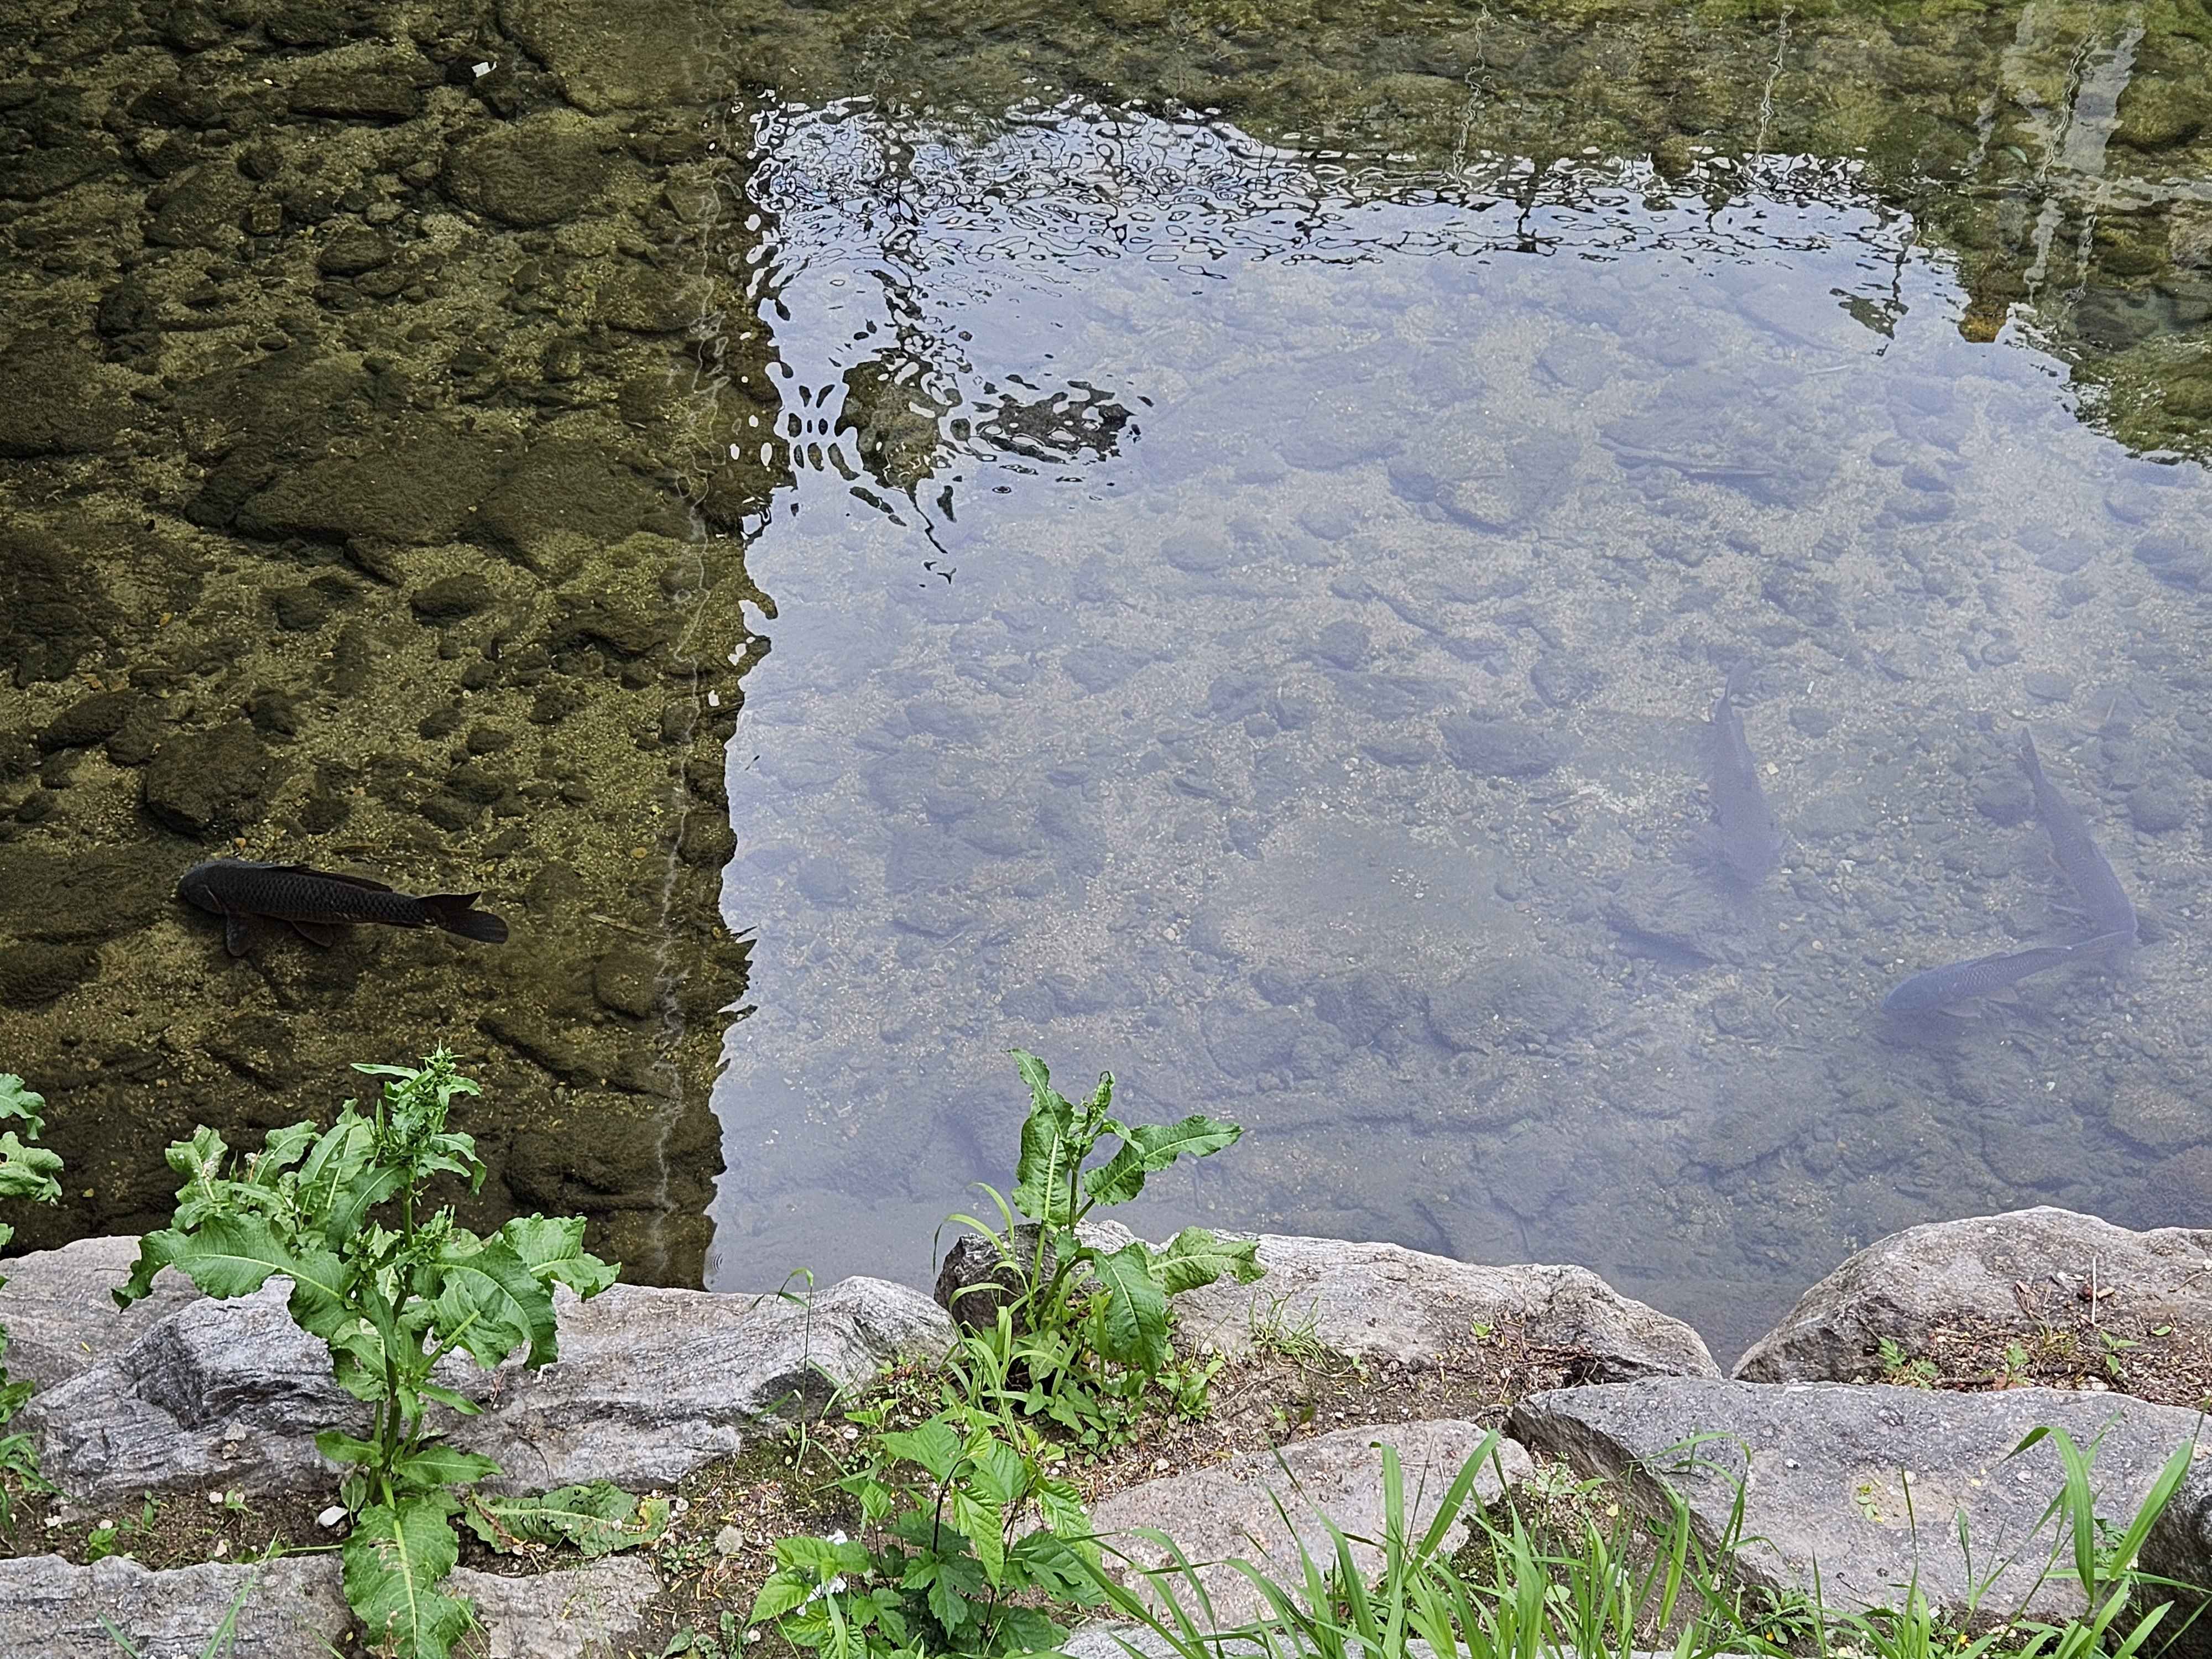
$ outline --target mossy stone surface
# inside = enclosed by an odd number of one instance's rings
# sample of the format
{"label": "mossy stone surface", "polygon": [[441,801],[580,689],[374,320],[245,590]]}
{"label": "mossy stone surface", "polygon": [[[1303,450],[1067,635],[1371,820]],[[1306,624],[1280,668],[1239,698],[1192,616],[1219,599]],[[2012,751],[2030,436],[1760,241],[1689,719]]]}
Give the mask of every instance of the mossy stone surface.
{"label": "mossy stone surface", "polygon": [[274,538],[296,537],[342,543],[356,537],[403,544],[440,541],[463,532],[477,505],[496,487],[508,453],[499,442],[457,430],[426,433],[386,450],[321,462],[284,476],[245,501],[238,512],[237,526],[244,534]]}
{"label": "mossy stone surface", "polygon": [[21,340],[0,356],[0,457],[21,459],[91,453],[106,447],[128,416],[128,404],[99,380],[97,360],[77,346],[59,339],[34,337]]}
{"label": "mossy stone surface", "polygon": [[550,225],[574,216],[605,189],[616,174],[619,152],[612,136],[562,117],[538,117],[488,134],[453,151],[445,165],[445,184],[455,201],[508,225],[528,228]]}
{"label": "mossy stone surface", "polygon": [[144,799],[149,811],[165,825],[185,835],[203,836],[234,832],[258,820],[268,793],[280,775],[280,766],[249,722],[232,721],[204,733],[173,738],[156,752],[144,775]]}

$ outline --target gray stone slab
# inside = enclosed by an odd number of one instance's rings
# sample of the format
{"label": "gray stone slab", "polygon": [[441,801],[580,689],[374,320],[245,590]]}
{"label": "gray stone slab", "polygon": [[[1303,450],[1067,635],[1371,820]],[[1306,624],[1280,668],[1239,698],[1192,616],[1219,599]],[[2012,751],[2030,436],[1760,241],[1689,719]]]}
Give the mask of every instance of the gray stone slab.
{"label": "gray stone slab", "polygon": [[[1563,1459],[1586,1476],[1629,1476],[1639,1507],[1665,1513],[1661,1482],[1681,1493],[1708,1547],[1722,1535],[1740,1480],[1746,1506],[1737,1568],[1753,1584],[1810,1592],[1816,1571],[1825,1606],[1841,1612],[1899,1605],[1912,1583],[1942,1615],[1963,1617],[1972,1601],[1984,1613],[2072,1614],[2084,1607],[2078,1586],[2040,1577],[2056,1534],[2040,1518],[2064,1478],[2057,1449],[2047,1441],[2014,1458],[2007,1455],[2037,1425],[2063,1427],[2082,1446],[2101,1437],[2094,1468],[2098,1514],[2124,1527],[2172,1449],[2196,1442],[2198,1414],[2113,1395],[2030,1389],[1975,1395],[1839,1383],[1762,1385],[1704,1379],[1652,1379],[1534,1395],[1511,1412],[1507,1431],[1534,1451]],[[2198,1498],[2212,1483],[2212,1434],[2208,1435],[2173,1528],[2142,1563],[2155,1572],[2203,1561],[2207,1505]],[[1961,1518],[1972,1548],[1971,1567],[1959,1540]]]}
{"label": "gray stone slab", "polygon": [[620,1284],[586,1303],[560,1291],[560,1361],[532,1373],[515,1364],[448,1381],[486,1406],[483,1415],[453,1424],[453,1442],[496,1458],[507,1472],[506,1489],[532,1492],[578,1480],[607,1479],[634,1488],[671,1484],[706,1462],[737,1449],[742,1432],[770,1417],[812,1414],[838,1390],[853,1388],[905,1358],[940,1356],[952,1342],[951,1321],[924,1293],[886,1280],[853,1277],[821,1291],[808,1303]]}
{"label": "gray stone slab", "polygon": [[662,1588],[658,1576],[647,1561],[633,1555],[617,1555],[576,1568],[526,1577],[512,1577],[459,1568],[451,1575],[448,1589],[476,1601],[486,1633],[483,1659],[593,1659],[629,1653],[645,1625],[647,1608]]}
{"label": "gray stone slab", "polygon": [[[951,1322],[923,1294],[884,1281],[854,1278],[823,1291],[810,1303],[618,1285],[588,1302],[556,1290],[562,1359],[534,1373],[514,1362],[489,1373],[449,1360],[439,1377],[484,1406],[477,1418],[441,1417],[455,1443],[495,1456],[507,1473],[494,1487],[526,1492],[602,1478],[635,1487],[664,1485],[738,1446],[742,1431],[770,1416],[809,1411],[905,1356],[942,1352],[951,1341]],[[293,1326],[283,1307],[289,1287],[279,1280],[246,1298],[191,1301],[156,1322],[126,1350],[34,1398],[16,1420],[39,1437],[42,1467],[75,1502],[96,1506],[149,1491],[190,1490],[218,1484],[257,1493],[326,1484],[335,1476],[312,1444],[313,1432],[330,1426],[364,1432],[367,1408],[336,1387],[325,1346]]]}
{"label": "gray stone slab", "polygon": [[[1154,1528],[1171,1538],[1194,1567],[1213,1625],[1245,1624],[1266,1612],[1265,1600],[1231,1561],[1242,1557],[1281,1583],[1303,1583],[1302,1547],[1326,1564],[1335,1559],[1329,1524],[1353,1540],[1381,1540],[1386,1528],[1382,1446],[1395,1447],[1401,1466],[1407,1533],[1417,1538],[1433,1522],[1445,1492],[1488,1432],[1479,1425],[1452,1419],[1351,1427],[1206,1468],[1162,1477],[1115,1493],[1093,1506],[1091,1519],[1109,1550],[1121,1552],[1133,1568],[1170,1565],[1170,1553],[1138,1531]],[[1504,1440],[1479,1477],[1470,1503],[1487,1503],[1534,1469],[1527,1451]],[[1373,1543],[1354,1543],[1355,1558],[1369,1575],[1381,1571],[1382,1554]],[[1185,1611],[1204,1620],[1200,1596],[1186,1582],[1174,1590]],[[1454,1529],[1446,1553],[1464,1540],[1464,1522]]]}
{"label": "gray stone slab", "polygon": [[298,1556],[258,1564],[210,1564],[157,1572],[125,1557],[112,1557],[88,1567],[73,1566],[57,1555],[0,1560],[0,1659],[117,1659],[123,1650],[108,1632],[111,1624],[143,1659],[199,1659],[234,1603],[238,1608],[230,1659],[328,1659],[329,1646],[350,1624],[335,1556]]}
{"label": "gray stone slab", "polygon": [[2172,1326],[2184,1339],[2212,1335],[2212,1231],[2170,1228],[2137,1233],[2091,1216],[2050,1206],[1916,1226],[1877,1240],[1808,1290],[1781,1323],[1747,1351],[1732,1374],[1752,1382],[1854,1380],[1881,1375],[1880,1343],[1887,1337],[1912,1353],[1939,1328],[1972,1320],[2015,1329],[2025,1340],[2039,1328],[2023,1301],[2084,1302],[2094,1291],[2102,1318],[2147,1327]]}
{"label": "gray stone slab", "polygon": [[126,1279],[139,1248],[135,1236],[84,1238],[64,1247],[0,1261],[0,1325],[7,1330],[7,1351],[0,1358],[11,1376],[49,1389],[128,1347],[162,1317],[201,1294],[189,1281],[173,1273],[161,1275],[152,1296],[125,1310],[116,1308],[111,1293]]}
{"label": "gray stone slab", "polygon": [[1593,1378],[1610,1382],[1656,1375],[1717,1376],[1718,1370],[1698,1334],[1685,1323],[1624,1297],[1585,1268],[1551,1265],[1480,1266],[1383,1243],[1261,1235],[1257,1255],[1267,1274],[1249,1286],[1225,1281],[1179,1296],[1174,1304],[1180,1339],[1236,1355],[1249,1350],[1256,1330],[1309,1328],[1317,1340],[1346,1352],[1409,1362],[1425,1361],[1468,1344],[1475,1324],[1513,1328],[1532,1341],[1584,1354]]}
{"label": "gray stone slab", "polygon": [[[108,1626],[143,1659],[201,1659],[235,1605],[234,1645],[219,1650],[231,1659],[326,1659],[343,1648],[353,1619],[343,1598],[338,1559],[328,1554],[287,1557],[264,1563],[210,1564],[155,1571],[120,1556],[81,1568],[52,1554],[0,1561],[0,1659],[115,1659],[122,1652]],[[573,1569],[518,1578],[458,1568],[447,1588],[475,1601],[484,1628],[483,1659],[596,1659],[624,1652],[643,1627],[647,1607],[661,1589],[656,1572],[641,1558],[617,1555]]]}

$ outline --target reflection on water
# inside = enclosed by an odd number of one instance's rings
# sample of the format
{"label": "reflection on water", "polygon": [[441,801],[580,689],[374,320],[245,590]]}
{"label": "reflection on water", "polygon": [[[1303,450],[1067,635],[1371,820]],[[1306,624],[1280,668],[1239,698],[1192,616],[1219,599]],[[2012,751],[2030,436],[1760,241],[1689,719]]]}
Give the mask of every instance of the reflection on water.
{"label": "reflection on water", "polygon": [[[2136,1224],[2212,1222],[2212,1046],[2202,1027],[2205,652],[2195,586],[2212,575],[2202,471],[2135,459],[2077,421],[2063,368],[2021,342],[1974,343],[1968,292],[1844,163],[1714,158],[1668,179],[1641,163],[1467,160],[1456,178],[1329,162],[1208,125],[1066,108],[967,141],[836,106],[781,112],[765,129],[755,197],[775,222],[778,331],[797,474],[747,558],[781,612],[732,748],[727,915],[757,932],[750,1015],[732,1030],[713,1282],[769,1283],[788,1267],[926,1273],[927,1237],[969,1180],[1006,1180],[1020,1105],[1004,1048],[1032,1047],[1073,1077],[1111,1066],[1149,1112],[1210,1111],[1245,1124],[1247,1139],[1142,1217],[1393,1239],[1473,1259],[1578,1261],[1735,1348],[1850,1247],[1908,1222],[2049,1200]],[[2085,969],[2027,981],[2020,1009],[1900,1024],[1879,1012],[1884,989],[1914,969],[2075,933],[2011,746],[2031,721],[2060,785],[2084,803],[2156,939],[2119,973]],[[1779,872],[1748,896],[1722,881],[1704,849],[1706,713],[1730,664],[1748,659],[1745,720],[1789,841]]]}

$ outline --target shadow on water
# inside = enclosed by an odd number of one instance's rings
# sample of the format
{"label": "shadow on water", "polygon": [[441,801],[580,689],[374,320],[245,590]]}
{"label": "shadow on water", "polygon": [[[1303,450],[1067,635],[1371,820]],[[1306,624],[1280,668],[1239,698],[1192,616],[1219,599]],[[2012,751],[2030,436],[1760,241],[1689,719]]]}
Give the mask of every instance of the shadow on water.
{"label": "shadow on water", "polygon": [[[2200,19],[2170,6],[1775,10],[1465,6],[913,5],[47,2],[0,25],[17,78],[0,85],[0,1060],[48,1094],[70,1200],[21,1221],[22,1249],[164,1214],[163,1144],[201,1121],[248,1136],[343,1093],[343,1064],[451,1041],[489,1084],[471,1127],[495,1172],[483,1208],[581,1210],[636,1277],[758,1285],[796,1266],[922,1275],[927,1236],[969,1179],[1005,1176],[1010,1042],[1251,1125],[1237,1157],[1156,1212],[1397,1239],[1474,1257],[1577,1259],[1735,1344],[1853,1243],[1928,1217],[2048,1198],[2132,1221],[2212,1221],[2195,897],[2203,872],[2204,488],[2212,224]],[[2065,932],[2009,742],[2029,715],[2161,934],[2125,970],[2033,981],[2023,1011],[1897,1026],[1873,1012],[1898,973]],[[363,928],[328,952],[267,931],[242,960],[168,893],[183,866],[222,851],[375,872],[415,891],[480,886],[515,928],[506,947]],[[1765,886],[1733,894],[1698,858],[1704,711],[1738,656],[1755,660],[1744,713],[1790,843]]]}

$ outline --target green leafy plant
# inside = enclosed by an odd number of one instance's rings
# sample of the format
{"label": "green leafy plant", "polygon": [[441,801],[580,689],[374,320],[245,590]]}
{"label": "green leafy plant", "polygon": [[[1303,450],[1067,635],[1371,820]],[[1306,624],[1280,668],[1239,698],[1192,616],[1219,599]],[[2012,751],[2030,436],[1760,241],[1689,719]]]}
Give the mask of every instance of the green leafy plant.
{"label": "green leafy plant", "polygon": [[1037,1601],[1095,1603],[1099,1598],[1089,1522],[1074,1487],[1051,1472],[1059,1455],[1027,1422],[1006,1420],[979,1407],[951,1407],[908,1430],[876,1430],[859,1465],[837,1482],[860,1503],[868,1539],[806,1536],[781,1539],[775,1547],[777,1566],[756,1598],[748,1623],[772,1622],[785,1639],[835,1659],[862,1659],[896,1653],[991,1656],[1049,1650],[1067,1633]]}
{"label": "green leafy plant", "polygon": [[[171,1228],[145,1235],[130,1280],[114,1294],[120,1306],[147,1296],[160,1269],[174,1267],[211,1297],[242,1297],[278,1274],[290,1279],[292,1319],[328,1346],[338,1384],[371,1407],[371,1433],[364,1440],[333,1429],[316,1437],[324,1455],[349,1468],[340,1495],[355,1518],[342,1559],[345,1595],[373,1639],[404,1659],[443,1659],[473,1616],[469,1603],[439,1589],[458,1559],[454,1492],[500,1472],[491,1459],[446,1444],[424,1421],[432,1402],[470,1416],[480,1407],[430,1377],[440,1360],[457,1351],[489,1369],[520,1349],[532,1369],[556,1358],[553,1285],[592,1297],[614,1281],[618,1268],[583,1252],[581,1218],[515,1218],[487,1239],[457,1225],[451,1208],[426,1209],[422,1190],[433,1176],[458,1176],[478,1189],[487,1172],[471,1137],[445,1127],[453,1101],[479,1091],[442,1049],[417,1066],[356,1066],[384,1084],[368,1110],[349,1099],[326,1130],[307,1121],[270,1132],[262,1152],[235,1166],[222,1138],[204,1127],[168,1150],[167,1162],[184,1180]],[[650,1532],[650,1521],[609,1522],[604,1497],[589,1500],[589,1525],[568,1501],[527,1522],[520,1510],[487,1510],[511,1537],[536,1524],[574,1542],[611,1523]]]}
{"label": "green leafy plant", "polygon": [[[1103,1073],[1089,1100],[1079,1107],[1052,1087],[1046,1064],[1032,1053],[1012,1051],[1032,1098],[1022,1129],[1012,1200],[987,1187],[1002,1223],[995,1229],[969,1215],[952,1218],[987,1237],[999,1253],[1001,1277],[967,1291],[993,1304],[1013,1291],[996,1329],[970,1318],[982,1340],[1006,1342],[1006,1371],[1025,1413],[1045,1416],[1091,1443],[1119,1437],[1147,1389],[1164,1387],[1174,1410],[1200,1412],[1218,1361],[1176,1365],[1170,1339],[1170,1297],[1228,1275],[1247,1284],[1262,1276],[1253,1241],[1224,1239],[1201,1227],[1185,1228],[1163,1249],[1137,1239],[1109,1251],[1086,1243],[1079,1229],[1095,1209],[1134,1200],[1149,1178],[1186,1158],[1206,1157],[1236,1143],[1240,1127],[1196,1114],[1168,1125],[1126,1124],[1112,1115],[1113,1076]],[[1119,1143],[1103,1163],[1091,1164],[1100,1144],[1109,1138]]]}
{"label": "green leafy plant", "polygon": [[[25,1198],[52,1205],[61,1194],[57,1177],[64,1164],[58,1154],[33,1145],[43,1132],[44,1097],[27,1089],[20,1075],[0,1073],[0,1121],[13,1120],[24,1125],[20,1133],[13,1127],[0,1132],[0,1198]],[[12,1474],[26,1491],[51,1493],[56,1489],[38,1473],[34,1445],[29,1435],[18,1432],[0,1437],[0,1530],[12,1534],[15,1526],[13,1500],[5,1477]],[[31,1381],[10,1379],[3,1365],[0,1365],[0,1428],[3,1428],[34,1391]],[[13,1226],[0,1222],[0,1248],[13,1237]],[[0,1357],[5,1354],[6,1328],[0,1325]]]}

